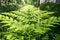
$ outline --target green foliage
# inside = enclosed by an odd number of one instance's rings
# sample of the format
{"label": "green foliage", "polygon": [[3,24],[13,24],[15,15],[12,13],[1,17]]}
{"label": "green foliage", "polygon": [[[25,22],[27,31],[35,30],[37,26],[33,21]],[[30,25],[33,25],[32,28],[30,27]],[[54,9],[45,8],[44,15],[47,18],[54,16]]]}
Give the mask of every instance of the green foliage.
{"label": "green foliage", "polygon": [[25,0],[25,4],[27,4],[37,6],[37,0]]}
{"label": "green foliage", "polygon": [[[58,22],[60,22],[60,17],[57,17],[56,15],[55,16],[53,16],[54,12],[42,11],[42,10],[38,10],[38,9],[31,5],[27,5],[16,11],[10,11],[10,12],[2,12],[0,13],[0,34],[5,36],[4,37],[0,37],[0,38],[6,39],[6,40],[51,40],[49,39],[49,33],[52,33],[50,32],[48,33],[48,31],[51,31],[52,29],[50,27],[56,27],[53,24],[57,24]],[[40,27],[38,27],[38,14],[41,16],[39,18],[40,19]],[[46,36],[44,36],[46,34]],[[56,35],[57,37],[58,35]],[[55,39],[53,38],[53,39]],[[59,40],[58,38],[57,38]],[[53,36],[54,37],[54,36]],[[2,40],[2,39],[1,40]]]}
{"label": "green foliage", "polygon": [[53,2],[48,2],[46,3],[42,3],[41,6],[40,6],[42,10],[46,10],[55,11],[60,10],[60,4],[52,3]]}
{"label": "green foliage", "polygon": [[21,8],[22,7],[24,6],[22,5],[15,5],[9,4],[11,5],[1,6],[0,7],[0,12],[4,12],[15,11]]}

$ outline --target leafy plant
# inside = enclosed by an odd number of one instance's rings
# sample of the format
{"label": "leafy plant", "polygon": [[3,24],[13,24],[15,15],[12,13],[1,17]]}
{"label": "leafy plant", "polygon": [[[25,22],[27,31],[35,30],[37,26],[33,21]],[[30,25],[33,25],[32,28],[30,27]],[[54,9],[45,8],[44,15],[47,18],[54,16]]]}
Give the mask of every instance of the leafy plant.
{"label": "leafy plant", "polygon": [[[56,27],[52,24],[58,23],[56,22],[60,22],[60,17],[57,18],[56,16],[53,16],[54,12],[51,12],[39,10],[33,6],[31,5],[27,5],[25,6],[20,9],[15,11],[5,12],[1,12],[0,15],[0,21],[1,19],[0,24],[0,31],[1,35],[4,35],[4,39],[9,40],[41,40],[39,39],[44,40],[49,40],[48,36],[49,34],[46,36],[44,36],[48,39],[42,39],[45,37],[43,36],[42,35],[53,29],[49,28],[52,27]],[[38,28],[38,22],[37,24],[38,20],[38,13],[40,15],[39,20],[40,18],[40,25]],[[1,37],[0,36],[0,38],[1,38]],[[2,36],[2,38],[3,38],[3,37]]]}

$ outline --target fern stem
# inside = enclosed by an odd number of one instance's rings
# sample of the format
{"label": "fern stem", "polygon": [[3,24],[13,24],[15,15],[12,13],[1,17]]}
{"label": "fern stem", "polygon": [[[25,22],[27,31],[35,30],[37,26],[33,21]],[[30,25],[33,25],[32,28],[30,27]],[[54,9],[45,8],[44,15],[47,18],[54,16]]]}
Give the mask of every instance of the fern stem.
{"label": "fern stem", "polygon": [[[40,0],[37,0],[37,7],[39,11],[40,8]],[[40,17],[38,12],[38,28],[40,25]]]}

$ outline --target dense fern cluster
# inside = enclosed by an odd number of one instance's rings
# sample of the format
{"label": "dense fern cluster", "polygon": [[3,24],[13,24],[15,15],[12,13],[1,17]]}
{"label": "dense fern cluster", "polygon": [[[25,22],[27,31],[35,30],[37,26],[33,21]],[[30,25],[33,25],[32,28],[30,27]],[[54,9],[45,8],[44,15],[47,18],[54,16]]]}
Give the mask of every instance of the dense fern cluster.
{"label": "dense fern cluster", "polygon": [[[49,36],[48,31],[49,31],[53,30],[50,28],[55,27],[57,27],[52,24],[58,24],[59,21],[60,23],[60,17],[55,16],[57,15],[54,16],[54,13],[56,12],[50,12],[39,10],[33,6],[31,5],[27,5],[25,6],[20,9],[16,11],[6,12],[1,12],[0,15],[0,33],[1,37],[0,35],[0,40],[4,40],[2,39],[6,40],[4,39],[9,40],[51,40],[47,37]],[[40,15],[39,20],[40,18],[40,27],[38,27],[38,15]],[[47,36],[44,36],[45,33]],[[3,34],[3,38],[2,36]],[[52,39],[54,40],[54,38]],[[53,37],[54,37],[54,36],[53,35]],[[47,38],[44,38],[45,37]],[[56,39],[55,38],[55,40],[56,40]]]}

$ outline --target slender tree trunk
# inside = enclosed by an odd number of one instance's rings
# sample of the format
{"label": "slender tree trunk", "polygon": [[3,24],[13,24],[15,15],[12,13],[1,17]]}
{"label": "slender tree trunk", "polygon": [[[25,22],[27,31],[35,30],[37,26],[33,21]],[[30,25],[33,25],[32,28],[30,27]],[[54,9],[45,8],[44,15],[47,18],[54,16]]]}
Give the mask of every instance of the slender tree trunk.
{"label": "slender tree trunk", "polygon": [[[40,8],[40,0],[37,0],[37,7],[39,11]],[[38,12],[38,28],[40,25],[40,14]]]}
{"label": "slender tree trunk", "polygon": [[0,1],[0,7],[1,5],[1,0]]}
{"label": "slender tree trunk", "polygon": [[23,0],[21,0],[24,5],[25,5],[25,1]]}

